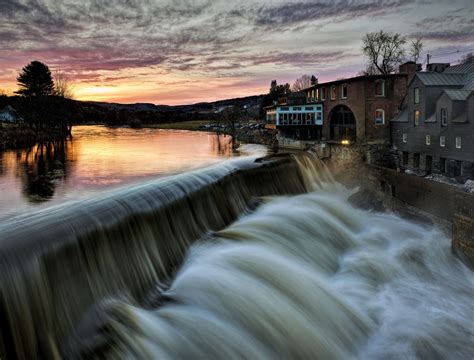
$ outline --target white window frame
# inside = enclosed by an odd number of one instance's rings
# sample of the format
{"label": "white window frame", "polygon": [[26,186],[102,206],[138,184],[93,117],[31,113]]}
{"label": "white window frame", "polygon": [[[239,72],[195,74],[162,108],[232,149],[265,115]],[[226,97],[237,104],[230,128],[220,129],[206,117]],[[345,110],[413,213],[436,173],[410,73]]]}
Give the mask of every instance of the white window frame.
{"label": "white window frame", "polygon": [[415,87],[414,90],[414,104],[419,104],[420,102],[420,94],[419,87]]}
{"label": "white window frame", "polygon": [[[347,84],[342,84],[341,87],[341,99],[346,99],[348,98],[347,94],[348,96],[348,91]],[[344,97],[344,92],[346,93]]]}
{"label": "white window frame", "polygon": [[316,99],[317,100],[321,99],[320,98],[320,90],[318,87],[316,90],[316,95],[315,93]]}
{"label": "white window frame", "polygon": [[445,136],[440,136],[440,147],[445,147],[446,142],[445,141]]}
{"label": "white window frame", "polygon": [[334,85],[330,87],[330,99],[332,100],[336,100],[337,98],[337,87]]}
{"label": "white window frame", "polygon": [[461,137],[456,137],[455,139],[455,143],[456,149],[461,149],[462,145],[462,141]]}
{"label": "white window frame", "polygon": [[403,133],[402,136],[402,141],[403,143],[407,143],[408,140],[407,133]]}
{"label": "white window frame", "polygon": [[[385,111],[382,109],[376,109],[375,112],[375,125],[385,125]],[[377,122],[377,112],[382,112],[382,122],[380,123]]]}
{"label": "white window frame", "polygon": [[447,124],[448,113],[448,109],[445,107],[444,107],[440,109],[440,118],[441,126],[446,126]]}
{"label": "white window frame", "polygon": [[425,144],[428,146],[432,145],[431,144],[431,137],[430,135],[426,135],[425,138]]}
{"label": "white window frame", "polygon": [[[381,79],[375,81],[375,96],[378,97],[385,97],[385,80]],[[377,85],[380,84],[381,84],[381,94],[377,94]]]}

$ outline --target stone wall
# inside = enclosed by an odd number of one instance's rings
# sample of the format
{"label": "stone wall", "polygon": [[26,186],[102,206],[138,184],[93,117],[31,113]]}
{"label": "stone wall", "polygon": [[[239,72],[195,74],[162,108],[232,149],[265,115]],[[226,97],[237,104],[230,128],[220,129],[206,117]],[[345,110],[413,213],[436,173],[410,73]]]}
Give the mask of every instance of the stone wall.
{"label": "stone wall", "polygon": [[453,219],[453,236],[452,245],[456,253],[470,262],[473,267],[474,265],[474,194],[464,194],[461,196],[457,196],[455,203],[455,213]]}
{"label": "stone wall", "polygon": [[[452,249],[474,267],[474,195],[460,190],[450,185],[407,174],[379,165],[384,156],[378,158],[377,152],[383,152],[383,149],[376,146],[347,146],[328,144],[324,149],[315,149],[328,160],[328,164],[333,171],[337,179],[348,186],[359,186],[367,193],[383,193],[392,210],[402,210],[397,212],[403,212],[403,203],[421,211],[421,215],[426,214],[433,218],[436,223],[437,219],[452,225]],[[420,167],[426,167],[426,159],[419,157]],[[419,220],[415,214],[406,216],[410,219]],[[408,160],[412,164],[414,160],[411,155]],[[394,203],[398,208],[393,208]],[[409,210],[404,214],[410,214]]]}

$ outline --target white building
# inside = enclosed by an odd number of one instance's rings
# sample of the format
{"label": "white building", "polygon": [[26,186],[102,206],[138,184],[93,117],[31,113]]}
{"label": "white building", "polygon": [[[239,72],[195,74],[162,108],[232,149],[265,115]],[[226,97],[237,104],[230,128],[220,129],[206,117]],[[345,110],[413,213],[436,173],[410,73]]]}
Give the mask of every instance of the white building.
{"label": "white building", "polygon": [[0,122],[9,122],[13,123],[14,122],[18,122],[18,119],[16,115],[15,114],[15,110],[9,105],[0,111]]}

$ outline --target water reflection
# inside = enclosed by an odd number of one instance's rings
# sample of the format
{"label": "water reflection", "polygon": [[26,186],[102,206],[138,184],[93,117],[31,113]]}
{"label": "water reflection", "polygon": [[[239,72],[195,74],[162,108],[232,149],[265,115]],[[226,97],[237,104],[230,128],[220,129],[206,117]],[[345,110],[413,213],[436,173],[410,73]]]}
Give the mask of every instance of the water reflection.
{"label": "water reflection", "polygon": [[[146,178],[153,178],[190,170],[224,160],[232,156],[246,154],[246,150],[237,151],[231,137],[212,133],[149,129],[110,128],[99,126],[78,126],[73,128],[73,138],[65,141],[37,144],[33,148],[0,152],[0,220],[54,203],[61,203],[70,199],[82,199],[89,198],[114,186],[122,186]],[[266,147],[252,148],[252,155],[256,154],[263,155],[266,151]]]}

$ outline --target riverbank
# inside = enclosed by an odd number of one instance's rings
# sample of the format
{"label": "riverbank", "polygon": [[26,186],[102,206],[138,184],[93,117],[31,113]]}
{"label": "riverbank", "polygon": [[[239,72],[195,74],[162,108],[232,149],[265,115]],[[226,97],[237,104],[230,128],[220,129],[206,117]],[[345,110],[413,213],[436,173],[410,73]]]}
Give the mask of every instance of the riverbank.
{"label": "riverbank", "polygon": [[65,139],[68,135],[67,133],[49,132],[36,132],[28,126],[17,124],[10,124],[0,123],[0,150],[18,149],[30,147],[38,143],[44,142],[61,140]]}
{"label": "riverbank", "polygon": [[198,121],[189,121],[168,123],[156,124],[147,124],[142,126],[145,128],[151,128],[175,130],[203,131],[220,133],[235,136],[236,140],[246,143],[250,143],[264,145],[274,148],[278,148],[277,131],[273,129],[267,129],[262,126],[262,124],[255,122],[250,122],[236,126],[234,132],[220,122],[216,121]]}

